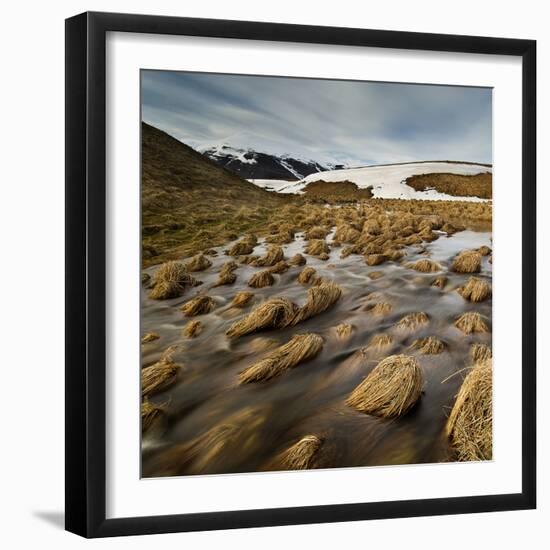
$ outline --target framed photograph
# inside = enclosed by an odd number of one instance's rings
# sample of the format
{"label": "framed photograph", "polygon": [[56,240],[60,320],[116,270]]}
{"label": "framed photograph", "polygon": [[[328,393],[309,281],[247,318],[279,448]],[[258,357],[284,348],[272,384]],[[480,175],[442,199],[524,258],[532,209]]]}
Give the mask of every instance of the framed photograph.
{"label": "framed photograph", "polygon": [[535,508],[535,287],[535,89],[536,44],[528,40],[87,12],[66,20],[66,305],[66,529],[85,537],[98,537],[524,509]]}

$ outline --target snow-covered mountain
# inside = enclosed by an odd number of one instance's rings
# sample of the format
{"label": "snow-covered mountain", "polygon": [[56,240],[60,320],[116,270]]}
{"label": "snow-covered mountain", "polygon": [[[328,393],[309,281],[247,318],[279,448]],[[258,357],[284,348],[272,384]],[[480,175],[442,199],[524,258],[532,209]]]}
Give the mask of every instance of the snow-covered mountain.
{"label": "snow-covered mountain", "polygon": [[358,168],[342,169],[326,171],[309,175],[297,182],[273,186],[269,186],[261,182],[254,181],[252,182],[270,190],[275,190],[281,193],[301,193],[306,185],[311,182],[321,180],[329,182],[335,182],[347,180],[355,183],[360,188],[372,187],[374,198],[432,199],[481,201],[478,197],[457,197],[440,193],[433,189],[418,191],[404,183],[409,176],[432,173],[447,173],[471,175],[487,172],[492,172],[492,168],[487,166],[473,163],[443,162],[417,162],[399,164],[371,166]]}
{"label": "snow-covered mountain", "polygon": [[324,171],[331,168],[315,161],[296,158],[289,155],[277,155],[255,151],[251,149],[238,149],[225,144],[197,149],[203,154],[220,165],[246,179],[255,180],[284,180],[288,182],[300,180],[309,175]]}

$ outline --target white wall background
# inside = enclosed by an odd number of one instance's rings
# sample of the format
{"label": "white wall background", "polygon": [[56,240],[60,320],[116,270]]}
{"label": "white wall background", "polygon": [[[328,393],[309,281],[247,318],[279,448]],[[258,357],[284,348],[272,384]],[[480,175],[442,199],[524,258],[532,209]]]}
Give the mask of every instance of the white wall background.
{"label": "white wall background", "polygon": [[[431,0],[359,3],[355,0],[341,0],[323,5],[318,1],[279,0],[272,2],[242,0],[187,3],[165,0],[152,2],[120,0],[102,1],[63,0],[56,2],[11,2],[2,9],[0,104],[0,141],[1,161],[0,238],[2,258],[0,265],[0,313],[1,323],[0,380],[2,412],[0,458],[0,541],[7,549],[40,546],[59,549],[88,547],[121,548],[180,548],[276,548],[308,545],[322,549],[354,544],[369,547],[437,549],[547,547],[550,517],[550,482],[545,465],[550,463],[550,403],[545,399],[550,377],[542,360],[539,366],[539,510],[533,511],[276,528],[101,540],[87,542],[63,531],[63,376],[64,194],[64,18],[86,10],[126,12],[434,32],[538,39],[539,155],[539,282],[548,271],[550,255],[543,245],[550,234],[550,222],[545,206],[550,199],[550,170],[543,154],[550,149],[548,98],[550,94],[550,46],[544,2],[525,0],[520,3],[463,0],[453,5]],[[539,284],[539,356],[548,327],[542,317],[550,311],[549,292]]]}

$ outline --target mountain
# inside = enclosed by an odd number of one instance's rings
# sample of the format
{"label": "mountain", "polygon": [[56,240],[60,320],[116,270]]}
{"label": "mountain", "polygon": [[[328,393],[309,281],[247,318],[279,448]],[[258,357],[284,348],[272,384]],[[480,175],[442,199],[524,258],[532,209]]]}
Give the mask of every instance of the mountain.
{"label": "mountain", "polygon": [[167,259],[180,258],[224,243],[246,233],[260,230],[268,224],[271,211],[293,200],[292,197],[271,193],[258,187],[220,166],[168,134],[146,123],[142,123],[141,149],[142,167],[141,193],[142,203],[142,257],[144,265],[156,264]]}
{"label": "mountain", "polygon": [[288,155],[276,155],[255,151],[251,149],[240,149],[225,145],[216,146],[200,149],[201,153],[213,161],[245,179],[267,179],[297,181],[307,176],[330,168],[315,161],[295,158]]}

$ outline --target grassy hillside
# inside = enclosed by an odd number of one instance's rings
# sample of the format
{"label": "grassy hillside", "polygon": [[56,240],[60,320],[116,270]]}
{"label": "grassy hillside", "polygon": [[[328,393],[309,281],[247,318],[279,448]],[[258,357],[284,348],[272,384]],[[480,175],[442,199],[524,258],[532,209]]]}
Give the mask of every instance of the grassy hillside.
{"label": "grassy hillside", "polygon": [[319,180],[308,183],[304,189],[305,197],[310,200],[332,203],[355,202],[372,198],[373,195],[370,187],[365,189],[359,189],[355,183],[347,180],[336,182],[327,182],[323,180]]}
{"label": "grassy hillside", "polygon": [[143,266],[157,264],[167,259],[180,258],[214,246],[220,245],[248,231],[260,231],[268,225],[270,214],[273,210],[293,200],[292,196],[278,195],[261,189],[226,170],[167,134],[147,124],[142,122],[142,224]]}
{"label": "grassy hillside", "polygon": [[492,199],[492,175],[489,171],[474,175],[463,175],[447,173],[435,173],[418,175],[407,178],[406,184],[418,191],[422,191],[433,188],[439,192],[454,196],[475,196],[486,199]]}

